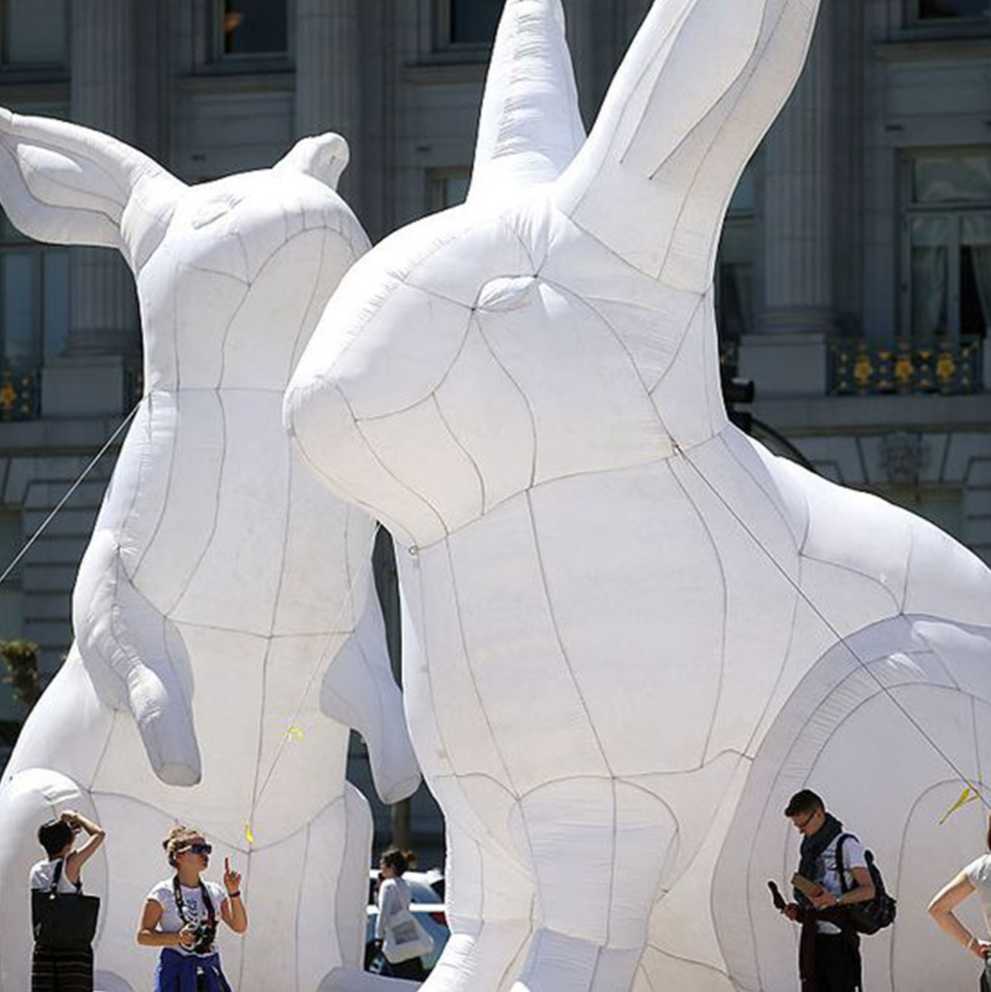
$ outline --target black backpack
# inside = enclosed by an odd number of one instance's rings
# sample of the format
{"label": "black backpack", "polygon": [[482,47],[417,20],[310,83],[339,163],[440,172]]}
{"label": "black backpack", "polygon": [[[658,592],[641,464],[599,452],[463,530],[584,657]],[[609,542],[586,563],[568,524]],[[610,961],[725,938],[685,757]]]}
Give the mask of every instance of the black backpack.
{"label": "black backpack", "polygon": [[[891,925],[896,917],[896,901],[886,890],[881,873],[870,850],[865,850],[865,859],[875,890],[875,897],[870,901],[845,907],[852,926],[859,934],[871,935]],[[844,893],[850,890],[846,882],[843,858],[843,845],[847,838],[857,839],[850,834],[842,834],[837,843],[837,867],[841,888]]]}

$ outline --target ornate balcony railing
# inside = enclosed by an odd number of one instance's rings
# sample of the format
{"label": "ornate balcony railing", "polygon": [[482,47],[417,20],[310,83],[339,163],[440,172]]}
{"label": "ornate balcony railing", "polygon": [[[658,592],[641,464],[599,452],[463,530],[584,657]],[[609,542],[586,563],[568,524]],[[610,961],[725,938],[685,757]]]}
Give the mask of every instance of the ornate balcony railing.
{"label": "ornate balcony railing", "polygon": [[874,346],[863,340],[838,340],[831,345],[831,393],[835,395],[869,395],[933,393],[947,395],[979,393],[983,387],[981,371],[982,350],[981,341],[975,340],[918,347],[907,341],[900,341],[893,347]]}
{"label": "ornate balcony railing", "polygon": [[32,420],[40,417],[41,374],[39,369],[16,369],[5,367],[0,369],[0,422]]}

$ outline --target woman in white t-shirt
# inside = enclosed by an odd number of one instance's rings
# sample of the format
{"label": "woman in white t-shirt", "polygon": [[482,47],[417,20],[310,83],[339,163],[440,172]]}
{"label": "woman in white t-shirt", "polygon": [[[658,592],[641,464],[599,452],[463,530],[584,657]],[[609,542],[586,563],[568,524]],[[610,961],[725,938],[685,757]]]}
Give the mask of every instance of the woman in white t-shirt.
{"label": "woman in white t-shirt", "polygon": [[215,937],[218,921],[222,921],[236,933],[243,934],[247,928],[247,917],[240,891],[241,876],[230,868],[229,860],[225,859],[224,887],[202,879],[201,875],[207,869],[212,848],[198,831],[179,826],[170,831],[163,844],[170,864],[175,870],[174,876],[153,886],[145,903],[137,939],[140,945],[162,948],[156,974],[155,992],[176,992],[191,987],[200,992],[230,992],[230,986],[223,974],[219,955],[215,947]]}
{"label": "woman in white t-shirt", "polygon": [[[952,937],[967,951],[986,964],[991,952],[991,942],[981,939],[967,929],[956,916],[953,911],[957,906],[974,893],[978,894],[984,914],[987,928],[991,933],[991,854],[987,854],[970,863],[933,898],[928,908],[930,914],[941,928]],[[991,992],[991,985],[985,973],[981,978],[981,992]],[[991,851],[991,823],[989,823],[987,846]]]}
{"label": "woman in white t-shirt", "polygon": [[[59,894],[70,894],[82,891],[81,871],[84,864],[93,856],[104,841],[105,833],[101,827],[83,815],[67,809],[55,820],[43,824],[38,831],[38,841],[45,849],[47,858],[33,865],[30,874],[31,890],[50,891],[54,884]],[[46,946],[41,942],[35,942],[32,955],[31,992],[92,992],[94,985],[93,956],[92,947],[59,948]],[[81,830],[88,835],[85,843],[76,849],[75,840]]]}

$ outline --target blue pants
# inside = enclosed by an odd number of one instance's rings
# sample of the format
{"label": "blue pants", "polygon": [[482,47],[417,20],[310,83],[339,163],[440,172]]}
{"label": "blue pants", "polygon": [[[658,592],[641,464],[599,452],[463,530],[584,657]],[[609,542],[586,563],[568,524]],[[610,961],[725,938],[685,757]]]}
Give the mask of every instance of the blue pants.
{"label": "blue pants", "polygon": [[209,956],[185,955],[171,948],[166,948],[162,950],[155,976],[155,992],[231,992],[231,989],[221,970],[219,954],[215,953]]}

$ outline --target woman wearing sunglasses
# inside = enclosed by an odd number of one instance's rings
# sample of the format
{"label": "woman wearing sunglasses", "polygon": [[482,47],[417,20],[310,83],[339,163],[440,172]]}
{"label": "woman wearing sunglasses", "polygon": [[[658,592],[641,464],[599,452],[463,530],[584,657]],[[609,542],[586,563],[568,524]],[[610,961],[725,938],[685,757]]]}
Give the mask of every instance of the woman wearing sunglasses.
{"label": "woman wearing sunglasses", "polygon": [[207,869],[212,848],[198,831],[179,826],[170,831],[163,844],[170,864],[175,870],[174,876],[157,884],[149,894],[145,903],[137,939],[140,945],[162,948],[156,975],[155,992],[231,992],[231,988],[223,974],[219,954],[214,946],[218,921],[223,920],[235,933],[242,934],[247,930],[247,917],[240,891],[241,876],[230,868],[229,859],[225,859],[224,887],[203,880],[201,875]]}

